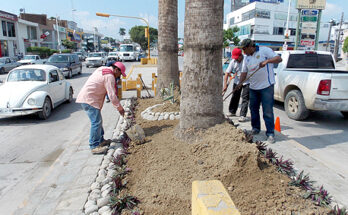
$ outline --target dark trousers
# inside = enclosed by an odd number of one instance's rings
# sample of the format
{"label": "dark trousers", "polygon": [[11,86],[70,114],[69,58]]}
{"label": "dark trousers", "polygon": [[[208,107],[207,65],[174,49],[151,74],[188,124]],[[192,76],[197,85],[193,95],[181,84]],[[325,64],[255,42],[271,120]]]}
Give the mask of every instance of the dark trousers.
{"label": "dark trousers", "polygon": [[[243,85],[243,87],[238,90],[237,90],[234,92],[230,101],[229,108],[229,112],[233,114],[236,114],[238,108],[239,102],[242,93],[242,101],[240,113],[240,116],[242,116],[246,117],[248,108],[249,96],[249,84],[247,85]],[[233,87],[233,91],[236,88],[237,84],[234,83]]]}
{"label": "dark trousers", "polygon": [[274,116],[273,112],[274,98],[274,85],[272,85],[264,89],[258,90],[254,90],[250,89],[250,101],[251,121],[252,129],[255,130],[260,131],[261,127],[259,109],[260,109],[260,105],[262,105],[263,114],[263,118],[265,122],[266,128],[266,135],[269,136],[274,136]]}

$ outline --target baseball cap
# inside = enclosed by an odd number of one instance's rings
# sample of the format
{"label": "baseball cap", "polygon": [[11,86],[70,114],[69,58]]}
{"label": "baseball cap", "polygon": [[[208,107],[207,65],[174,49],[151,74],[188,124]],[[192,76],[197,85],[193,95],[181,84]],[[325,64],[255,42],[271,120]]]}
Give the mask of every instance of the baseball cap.
{"label": "baseball cap", "polygon": [[241,43],[241,48],[249,47],[254,46],[254,42],[250,39],[244,39]]}
{"label": "baseball cap", "polygon": [[234,48],[232,52],[232,54],[231,58],[237,60],[235,59],[239,59],[237,58],[242,54],[242,50],[238,48]]}
{"label": "baseball cap", "polygon": [[126,77],[125,69],[126,71],[126,69],[123,63],[115,61],[111,61],[109,62],[108,62],[106,66],[111,67],[109,66],[113,66],[116,67],[120,69],[123,77]]}

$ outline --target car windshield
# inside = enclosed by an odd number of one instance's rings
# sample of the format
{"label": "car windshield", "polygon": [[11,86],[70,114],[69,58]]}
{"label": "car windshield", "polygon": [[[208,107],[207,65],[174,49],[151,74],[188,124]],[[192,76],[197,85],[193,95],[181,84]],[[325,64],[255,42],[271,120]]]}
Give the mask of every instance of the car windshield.
{"label": "car windshield", "polygon": [[89,54],[89,57],[100,57],[103,55],[100,53],[93,53]]}
{"label": "car windshield", "polygon": [[24,56],[23,60],[24,59],[25,60],[29,60],[34,59],[37,57],[32,55],[31,55],[28,55]]}
{"label": "car windshield", "polygon": [[133,51],[133,46],[129,45],[125,46],[121,46],[120,49],[121,53],[122,51],[125,52]]}
{"label": "car windshield", "polygon": [[65,63],[69,62],[69,56],[65,55],[55,55],[51,56],[48,60],[48,62],[57,63]]}
{"label": "car windshield", "polygon": [[116,53],[109,53],[109,56],[116,56],[118,54]]}
{"label": "car windshield", "polygon": [[7,80],[7,82],[12,82],[29,81],[46,81],[46,72],[40,69],[17,69],[19,70],[15,70],[9,73]]}
{"label": "car windshield", "polygon": [[0,63],[4,64],[5,63],[5,59],[4,58],[0,58]]}

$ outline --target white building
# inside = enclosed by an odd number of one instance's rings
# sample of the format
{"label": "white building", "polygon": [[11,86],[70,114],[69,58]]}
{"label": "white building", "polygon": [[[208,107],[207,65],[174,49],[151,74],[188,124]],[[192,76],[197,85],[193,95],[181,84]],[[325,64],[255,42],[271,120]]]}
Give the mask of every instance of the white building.
{"label": "white building", "polygon": [[0,23],[1,21],[0,30],[0,57],[7,56],[12,57],[18,54],[18,42],[17,44],[18,32],[17,23],[18,19],[16,15],[14,14],[9,13],[0,10]]}
{"label": "white building", "polygon": [[[335,23],[337,24],[333,26],[332,25],[331,32],[330,31],[330,23],[322,23],[321,26],[319,34],[319,43],[318,50],[329,51],[334,52],[334,49],[339,31],[339,23]],[[348,30],[348,22],[343,22],[342,25],[340,34],[339,43],[338,55],[340,56],[344,40],[344,32]],[[327,47],[328,38],[329,42]],[[330,37],[329,34],[329,32],[330,33]]]}
{"label": "white building", "polygon": [[[280,49],[284,45],[288,8],[288,0],[284,0],[284,2],[271,3],[261,2],[253,2],[245,6],[226,15],[226,23],[223,29],[232,28],[236,26],[240,29],[237,33],[238,37],[242,40],[246,38],[249,38],[256,41],[260,45],[264,45],[272,48],[276,50]],[[290,31],[288,45],[290,50],[294,47],[298,12],[295,6],[297,2],[293,0],[291,4],[289,22],[288,27]]]}
{"label": "white building", "polygon": [[39,27],[38,23],[36,23],[24,20],[19,18],[18,21],[18,49],[19,53],[23,53],[25,56],[26,52],[26,49],[29,47],[36,46],[40,46],[40,42]]}

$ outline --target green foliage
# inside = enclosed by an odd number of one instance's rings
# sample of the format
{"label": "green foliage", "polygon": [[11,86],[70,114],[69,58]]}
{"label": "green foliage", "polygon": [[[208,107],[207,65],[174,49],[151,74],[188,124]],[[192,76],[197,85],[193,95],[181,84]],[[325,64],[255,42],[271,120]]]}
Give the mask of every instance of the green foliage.
{"label": "green foliage", "polygon": [[62,50],[62,53],[72,53],[72,50],[70,49],[66,49]]}
{"label": "green foliage", "polygon": [[122,36],[126,35],[126,29],[124,28],[120,28],[119,30],[119,34]]}
{"label": "green foliage", "polygon": [[41,58],[45,58],[53,54],[54,53],[56,52],[53,52],[58,50],[51,49],[47,47],[28,47],[27,50],[27,52],[30,52],[35,54],[40,55]]}
{"label": "green foliage", "polygon": [[[130,29],[129,33],[132,40],[132,41],[137,43],[140,44],[141,48],[144,50],[146,50],[148,46],[148,38],[145,38],[145,28],[147,28],[147,26],[135,26]],[[150,30],[150,44],[158,40],[158,30],[150,27],[149,32]]]}
{"label": "green foliage", "polygon": [[239,28],[235,26],[235,27],[227,29],[228,30],[224,30],[223,39],[223,46],[225,47],[229,46],[229,43],[232,42],[233,42],[235,46],[239,46],[238,45],[240,41],[240,39],[234,34],[239,31]]}
{"label": "green foliage", "polygon": [[59,51],[60,50],[52,49],[50,51],[50,55],[55,54],[53,53],[58,53]]}
{"label": "green foliage", "polygon": [[343,52],[346,53],[348,52],[348,37],[346,37],[344,41],[343,48]]}
{"label": "green foliage", "polygon": [[62,45],[66,47],[68,49],[74,49],[75,44],[73,44],[75,43],[68,40],[69,39],[65,39],[62,41]]}
{"label": "green foliage", "polygon": [[169,88],[164,88],[160,89],[160,94],[161,98],[165,101],[170,100],[170,101],[172,104],[176,102],[174,95],[174,84],[173,82],[171,83],[170,84]]}

